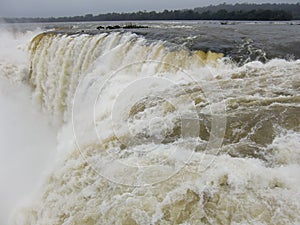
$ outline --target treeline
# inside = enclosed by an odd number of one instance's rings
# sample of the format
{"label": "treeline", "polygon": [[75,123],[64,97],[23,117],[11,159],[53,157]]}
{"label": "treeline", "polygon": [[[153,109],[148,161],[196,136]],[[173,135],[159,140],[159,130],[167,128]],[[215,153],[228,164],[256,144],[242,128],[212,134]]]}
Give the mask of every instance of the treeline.
{"label": "treeline", "polygon": [[283,21],[292,20],[293,18],[292,13],[282,10],[269,10],[255,9],[248,11],[229,11],[225,9],[221,9],[217,11],[207,11],[201,12],[194,10],[165,10],[162,12],[157,12],[153,11],[149,12],[145,11],[141,11],[132,13],[111,13],[95,15],[89,14],[82,16],[50,18],[7,18],[3,20],[10,23],[39,22],[67,22],[90,21],[122,21],[145,20],[244,20],[267,21]]}
{"label": "treeline", "polygon": [[225,4],[216,5],[212,5],[204,7],[200,7],[193,9],[197,12],[202,13],[208,11],[215,13],[216,12],[220,10],[225,10],[229,12],[236,11],[234,12],[241,11],[264,10],[273,10],[271,11],[278,10],[282,10],[291,13],[293,17],[293,19],[297,20],[300,19],[300,2],[296,4],[289,4],[285,3],[275,4],[266,3],[262,4],[252,4],[244,3],[240,4],[238,3],[233,5],[224,3]]}

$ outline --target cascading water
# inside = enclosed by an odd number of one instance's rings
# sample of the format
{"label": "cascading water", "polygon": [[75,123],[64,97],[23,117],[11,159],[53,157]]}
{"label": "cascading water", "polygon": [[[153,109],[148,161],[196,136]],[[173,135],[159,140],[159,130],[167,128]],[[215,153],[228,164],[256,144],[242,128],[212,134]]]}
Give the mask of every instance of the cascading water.
{"label": "cascading water", "polygon": [[[163,45],[163,42],[147,43],[146,40],[133,34],[124,34],[116,33],[96,35],[56,35],[52,33],[41,34],[34,38],[30,46],[31,56],[30,83],[34,89],[35,97],[39,104],[43,106],[45,111],[58,117],[66,111],[70,110],[75,91],[81,79],[90,74],[99,76],[103,76],[121,67],[129,64],[133,62],[151,61],[161,61],[165,63],[169,63],[178,62],[177,67],[187,67],[193,64],[202,64],[204,59],[210,61],[221,57],[222,54],[209,53],[207,54],[199,51],[195,53],[199,58],[190,56],[188,51],[180,51],[168,52]],[[158,73],[159,68],[153,68],[153,73]],[[68,113],[64,119],[65,122],[70,115]],[[157,67],[161,67],[162,65],[157,64]]]}
{"label": "cascading water", "polygon": [[30,66],[27,81],[32,88],[33,99],[60,127],[57,161],[34,199],[15,212],[13,224],[296,224],[300,222],[299,212],[300,156],[300,95],[300,62],[274,59],[264,64],[257,61],[238,66],[223,59],[222,54],[190,51],[182,47],[175,47],[163,41],[150,41],[132,33],[104,33],[95,35],[81,34],[72,35],[51,32],[37,35],[30,43]]}

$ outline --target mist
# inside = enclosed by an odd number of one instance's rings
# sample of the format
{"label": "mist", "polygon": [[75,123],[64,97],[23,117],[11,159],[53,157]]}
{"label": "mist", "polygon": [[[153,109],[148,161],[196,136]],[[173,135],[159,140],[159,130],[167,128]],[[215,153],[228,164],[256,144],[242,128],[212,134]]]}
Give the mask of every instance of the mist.
{"label": "mist", "polygon": [[34,192],[42,181],[41,177],[49,167],[54,158],[56,146],[56,128],[50,125],[49,121],[32,102],[30,89],[22,83],[28,72],[27,65],[28,58],[26,52],[28,41],[34,33],[11,32],[2,29],[0,37],[1,42],[0,47],[0,109],[0,178],[0,224],[7,224],[10,217],[14,209],[19,205],[25,203],[27,198]]}

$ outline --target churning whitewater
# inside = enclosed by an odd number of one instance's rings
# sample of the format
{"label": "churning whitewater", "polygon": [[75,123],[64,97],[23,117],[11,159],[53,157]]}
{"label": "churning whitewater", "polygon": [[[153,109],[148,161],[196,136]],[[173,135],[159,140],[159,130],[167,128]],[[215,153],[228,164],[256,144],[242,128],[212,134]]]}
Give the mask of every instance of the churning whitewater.
{"label": "churning whitewater", "polygon": [[[90,33],[57,31],[16,33],[14,39],[23,40],[21,60],[1,58],[0,67],[1,79],[16,85],[30,86],[33,105],[37,105],[53,126],[58,128],[55,160],[47,174],[41,175],[41,182],[31,198],[14,209],[10,219],[10,224],[90,224],[277,224],[300,224],[300,196],[300,61],[281,59],[247,60],[237,63],[229,56],[212,51],[190,50],[185,45],[176,45],[166,40],[158,40],[134,33],[125,31]],[[4,31],[11,34],[17,31]]]}

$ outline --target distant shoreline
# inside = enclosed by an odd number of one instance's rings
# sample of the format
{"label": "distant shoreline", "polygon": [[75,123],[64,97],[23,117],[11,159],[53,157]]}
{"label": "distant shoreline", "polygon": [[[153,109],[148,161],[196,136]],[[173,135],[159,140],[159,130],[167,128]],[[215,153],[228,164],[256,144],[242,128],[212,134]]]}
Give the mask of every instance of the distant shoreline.
{"label": "distant shoreline", "polygon": [[87,14],[83,16],[55,17],[50,17],[44,18],[40,17],[28,18],[2,18],[3,21],[7,23],[32,23],[67,22],[90,22],[113,21],[163,21],[174,20],[172,21],[181,20],[214,20],[237,21],[285,21],[300,20],[300,3],[295,4],[239,4],[231,5],[223,4],[215,6],[211,6],[192,9],[176,10],[165,10],[161,12],[151,11],[143,11],[128,13],[110,13],[95,15],[91,14]]}

